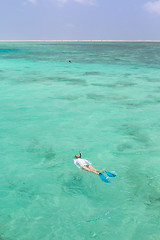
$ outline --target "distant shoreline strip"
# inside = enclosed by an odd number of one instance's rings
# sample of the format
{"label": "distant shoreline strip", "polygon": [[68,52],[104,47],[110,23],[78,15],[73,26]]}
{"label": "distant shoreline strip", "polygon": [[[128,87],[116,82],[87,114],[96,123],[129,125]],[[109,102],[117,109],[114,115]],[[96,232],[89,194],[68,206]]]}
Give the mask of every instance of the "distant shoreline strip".
{"label": "distant shoreline strip", "polygon": [[160,42],[160,40],[0,40],[0,42],[154,42],[152,43],[156,42]]}

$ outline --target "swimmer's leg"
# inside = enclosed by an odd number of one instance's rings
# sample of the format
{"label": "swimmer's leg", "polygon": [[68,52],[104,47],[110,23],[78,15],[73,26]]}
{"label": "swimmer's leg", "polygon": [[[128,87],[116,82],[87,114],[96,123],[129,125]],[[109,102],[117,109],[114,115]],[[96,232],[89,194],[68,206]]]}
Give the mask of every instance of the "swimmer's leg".
{"label": "swimmer's leg", "polygon": [[91,169],[89,167],[90,165],[86,166],[83,166],[83,168],[84,170],[92,172],[98,175],[100,174],[94,169],[95,168]]}
{"label": "swimmer's leg", "polygon": [[88,168],[97,172],[103,172],[101,171],[96,169],[91,165],[87,166],[90,167]]}

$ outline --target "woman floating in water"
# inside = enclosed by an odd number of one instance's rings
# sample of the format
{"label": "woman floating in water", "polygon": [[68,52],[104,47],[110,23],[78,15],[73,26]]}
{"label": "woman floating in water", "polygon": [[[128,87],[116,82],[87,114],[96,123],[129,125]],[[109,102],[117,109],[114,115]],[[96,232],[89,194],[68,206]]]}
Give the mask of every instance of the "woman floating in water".
{"label": "woman floating in water", "polygon": [[[75,157],[77,159],[74,159],[74,163],[80,170],[84,169],[83,170],[92,172],[98,175],[100,175],[98,176],[102,179],[101,180],[107,183],[111,182],[110,181],[109,177],[115,177],[116,175],[112,173],[108,172],[104,170],[102,171],[95,169],[92,165],[92,163],[85,159],[81,159],[81,152],[80,155],[76,154]],[[107,177],[102,174],[102,172],[106,174],[107,176]]]}
{"label": "woman floating in water", "polygon": [[76,154],[75,157],[77,159],[74,159],[74,163],[80,170],[84,169],[84,170],[92,172],[98,175],[102,172],[101,171],[96,169],[91,165],[92,163],[85,159],[81,159],[81,152],[80,155]]}

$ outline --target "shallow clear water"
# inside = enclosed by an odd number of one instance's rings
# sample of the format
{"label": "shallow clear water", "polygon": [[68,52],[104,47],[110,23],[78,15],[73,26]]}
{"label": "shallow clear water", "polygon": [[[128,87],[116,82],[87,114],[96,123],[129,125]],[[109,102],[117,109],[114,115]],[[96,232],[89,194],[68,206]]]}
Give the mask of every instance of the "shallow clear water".
{"label": "shallow clear water", "polygon": [[[0,239],[5,240],[60,240],[86,240],[90,239],[131,240],[139,239],[149,240],[160,239],[160,160],[160,70],[159,66],[160,58],[160,43],[94,43],[14,42],[0,42],[0,158],[1,164],[0,179]],[[74,155],[80,151],[82,152],[82,157],[91,161],[96,168],[116,172],[117,176],[110,185],[103,183],[98,176],[88,172],[80,171],[73,164]]]}

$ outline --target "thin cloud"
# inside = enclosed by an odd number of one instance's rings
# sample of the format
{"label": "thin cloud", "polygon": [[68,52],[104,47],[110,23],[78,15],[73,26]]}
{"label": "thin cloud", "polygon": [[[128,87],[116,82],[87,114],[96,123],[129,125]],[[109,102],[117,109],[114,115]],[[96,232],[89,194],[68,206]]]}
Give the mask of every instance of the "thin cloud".
{"label": "thin cloud", "polygon": [[74,2],[78,4],[86,5],[95,6],[97,5],[97,0],[52,0],[52,2],[56,2],[60,5],[63,6],[68,3]]}
{"label": "thin cloud", "polygon": [[28,0],[30,3],[35,4],[37,3],[37,0]]}
{"label": "thin cloud", "polygon": [[74,0],[75,2],[83,4],[91,5],[95,5],[95,1],[93,0]]}
{"label": "thin cloud", "polygon": [[[58,2],[62,3],[75,2],[83,4],[87,4],[91,5],[95,4],[95,0],[58,0]],[[53,0],[55,1],[57,0]]]}
{"label": "thin cloud", "polygon": [[160,14],[160,0],[156,0],[158,1],[152,1],[154,2],[150,1],[145,4],[145,9],[150,12],[153,12],[154,14],[154,12],[158,14]]}
{"label": "thin cloud", "polygon": [[[64,5],[70,2],[74,2],[85,5],[95,5],[97,0],[48,0],[49,1],[54,3],[58,3],[59,4]],[[27,1],[33,4],[35,4],[41,1],[39,0],[29,0]],[[45,1],[47,1],[45,0],[43,0]]]}

